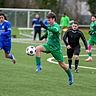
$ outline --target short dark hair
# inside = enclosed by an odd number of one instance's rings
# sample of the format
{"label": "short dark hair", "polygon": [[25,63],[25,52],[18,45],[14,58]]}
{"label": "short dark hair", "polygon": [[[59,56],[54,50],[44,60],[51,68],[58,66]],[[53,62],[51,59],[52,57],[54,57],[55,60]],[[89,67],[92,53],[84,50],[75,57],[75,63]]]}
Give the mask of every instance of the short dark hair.
{"label": "short dark hair", "polygon": [[64,16],[67,15],[64,11]]}
{"label": "short dark hair", "polygon": [[56,14],[53,12],[49,12],[47,16],[47,18],[55,18],[56,21]]}
{"label": "short dark hair", "polygon": [[0,16],[4,16],[6,15],[2,12],[0,12]]}
{"label": "short dark hair", "polygon": [[75,21],[71,24],[75,24],[79,25],[77,21]]}
{"label": "short dark hair", "polygon": [[6,15],[2,12],[0,12],[0,16],[4,16],[4,19],[7,20],[7,19]]}
{"label": "short dark hair", "polygon": [[91,15],[96,18],[96,14]]}

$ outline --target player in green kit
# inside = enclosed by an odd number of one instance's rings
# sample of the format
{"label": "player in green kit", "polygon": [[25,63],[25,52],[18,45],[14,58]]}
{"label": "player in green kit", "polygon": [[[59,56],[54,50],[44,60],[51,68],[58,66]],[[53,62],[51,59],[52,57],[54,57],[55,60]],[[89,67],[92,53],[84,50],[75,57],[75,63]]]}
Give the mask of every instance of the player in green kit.
{"label": "player in green kit", "polygon": [[73,78],[72,74],[70,70],[64,62],[64,60],[61,48],[60,41],[60,27],[56,22],[56,17],[55,13],[51,12],[49,13],[48,13],[47,17],[49,26],[48,24],[47,28],[42,22],[41,26],[47,30],[46,34],[45,35],[41,37],[41,40],[47,36],[48,38],[48,39],[47,43],[40,45],[36,47],[36,63],[37,69],[36,67],[36,72],[40,72],[42,68],[41,69],[41,65],[40,56],[41,52],[50,53],[51,53],[54,58],[58,61],[58,63],[61,67],[62,68],[64,69],[67,74],[69,78],[68,81],[69,81],[69,85],[71,85],[73,82]]}
{"label": "player in green kit", "polygon": [[96,15],[94,15],[91,17],[91,21],[92,21],[90,25],[90,29],[89,34],[90,34],[90,38],[88,42],[89,43],[88,48],[88,56],[89,56],[86,60],[87,62],[91,62],[92,60],[92,47],[95,43],[96,45]]}

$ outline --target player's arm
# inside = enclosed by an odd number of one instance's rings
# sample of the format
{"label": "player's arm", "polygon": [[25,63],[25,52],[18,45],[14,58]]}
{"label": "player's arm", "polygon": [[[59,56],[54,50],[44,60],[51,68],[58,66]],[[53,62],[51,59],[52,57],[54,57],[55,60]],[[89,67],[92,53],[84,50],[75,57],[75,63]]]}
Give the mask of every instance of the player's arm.
{"label": "player's arm", "polygon": [[81,32],[80,31],[81,35],[81,38],[85,46],[86,51],[88,49],[88,45],[85,37],[83,33]]}
{"label": "player's arm", "polygon": [[52,26],[45,26],[45,25],[42,21],[41,26],[42,27],[47,30],[52,31],[50,32],[57,33],[59,31],[60,31],[58,26],[50,27]]}
{"label": "player's arm", "polygon": [[55,26],[53,27],[49,27],[51,26],[47,27],[47,30],[52,31],[50,32],[57,33],[59,30],[59,28]]}
{"label": "player's arm", "polygon": [[63,24],[63,17],[61,17],[60,21],[60,25],[62,28]]}
{"label": "player's arm", "polygon": [[34,25],[35,21],[35,19],[33,19],[32,22],[32,27]]}
{"label": "player's arm", "polygon": [[34,24],[34,23],[32,20],[32,28]]}
{"label": "player's arm", "polygon": [[47,32],[42,36],[41,36],[40,40],[44,40],[42,39],[47,38],[48,34],[48,32]]}
{"label": "player's arm", "polygon": [[7,24],[5,28],[5,32],[0,33],[3,35],[10,35],[11,33],[11,27],[10,23],[7,23]]}
{"label": "player's arm", "polygon": [[96,34],[96,22],[92,28],[94,30],[90,30],[89,33],[88,31],[89,35],[93,35]]}
{"label": "player's arm", "polygon": [[63,40],[66,46],[68,46],[69,45],[67,41],[68,34],[68,30],[67,33],[66,31],[63,37]]}
{"label": "player's arm", "polygon": [[96,34],[96,22],[93,27],[93,30],[92,35],[95,34]]}

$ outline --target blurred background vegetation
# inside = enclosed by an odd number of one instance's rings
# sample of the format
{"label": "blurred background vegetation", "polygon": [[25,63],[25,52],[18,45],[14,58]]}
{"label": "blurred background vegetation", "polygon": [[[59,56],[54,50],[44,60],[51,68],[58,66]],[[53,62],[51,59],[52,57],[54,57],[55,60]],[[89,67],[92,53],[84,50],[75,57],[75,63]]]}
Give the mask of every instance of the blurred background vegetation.
{"label": "blurred background vegetation", "polygon": [[56,13],[58,18],[57,18],[59,22],[61,16],[62,16],[64,12],[68,13],[66,14],[69,15],[70,18],[75,20],[79,22],[81,24],[89,24],[89,22],[88,22],[90,18],[91,13],[94,14],[96,13],[96,0],[9,0],[9,3],[8,0],[0,0],[0,8],[20,8],[35,9],[50,9]]}

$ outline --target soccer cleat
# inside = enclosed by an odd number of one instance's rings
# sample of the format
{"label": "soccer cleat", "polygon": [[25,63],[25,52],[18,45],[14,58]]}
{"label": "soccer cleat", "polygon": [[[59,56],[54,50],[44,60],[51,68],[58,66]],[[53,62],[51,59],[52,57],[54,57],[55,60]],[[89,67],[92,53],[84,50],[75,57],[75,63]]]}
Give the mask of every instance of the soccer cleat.
{"label": "soccer cleat", "polygon": [[72,85],[73,83],[73,76],[72,74],[69,78],[69,82],[68,80],[69,85]]}
{"label": "soccer cleat", "polygon": [[36,72],[39,73],[42,69],[41,65],[37,65]]}
{"label": "soccer cleat", "polygon": [[16,60],[14,56],[13,57],[12,61],[14,65],[16,62]]}
{"label": "soccer cleat", "polygon": [[84,61],[88,62],[92,62],[92,57],[89,57]]}
{"label": "soccer cleat", "polygon": [[79,70],[77,69],[75,69],[75,73],[79,73]]}

